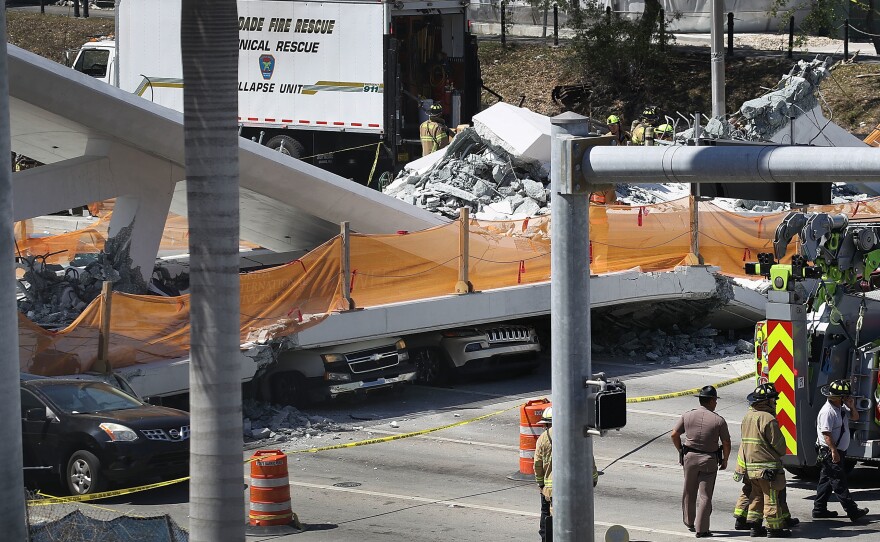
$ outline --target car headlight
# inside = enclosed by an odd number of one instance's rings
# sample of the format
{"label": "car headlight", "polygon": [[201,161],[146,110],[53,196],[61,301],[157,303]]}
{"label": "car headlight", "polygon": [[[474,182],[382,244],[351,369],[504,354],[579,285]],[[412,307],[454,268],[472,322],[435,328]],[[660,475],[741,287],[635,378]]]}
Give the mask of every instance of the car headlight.
{"label": "car headlight", "polygon": [[343,362],[345,361],[345,356],[341,354],[337,354],[325,354],[321,356],[324,362],[328,364]]}
{"label": "car headlight", "polygon": [[110,437],[111,441],[132,441],[137,440],[138,437],[134,430],[124,425],[113,423],[102,423],[98,426]]}
{"label": "car headlight", "polygon": [[405,340],[401,339],[395,343],[395,345],[397,350],[402,350],[406,349],[406,345]]}

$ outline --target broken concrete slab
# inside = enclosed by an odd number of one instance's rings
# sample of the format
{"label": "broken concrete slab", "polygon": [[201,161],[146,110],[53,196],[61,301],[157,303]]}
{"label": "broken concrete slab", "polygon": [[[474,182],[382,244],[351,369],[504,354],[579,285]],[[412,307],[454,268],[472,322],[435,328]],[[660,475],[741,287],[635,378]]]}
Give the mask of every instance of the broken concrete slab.
{"label": "broken concrete slab", "polygon": [[514,106],[503,102],[499,102],[484,110],[473,117],[474,127],[481,137],[502,148],[516,159],[526,163],[539,164],[545,176],[549,171],[550,155],[550,133],[551,125],[550,118],[527,109]]}

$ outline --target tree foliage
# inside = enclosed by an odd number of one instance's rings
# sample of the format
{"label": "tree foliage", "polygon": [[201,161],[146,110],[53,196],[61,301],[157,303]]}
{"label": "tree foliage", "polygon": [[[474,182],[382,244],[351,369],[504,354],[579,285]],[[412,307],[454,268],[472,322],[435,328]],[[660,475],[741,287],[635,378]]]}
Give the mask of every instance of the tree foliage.
{"label": "tree foliage", "polygon": [[668,60],[666,48],[674,39],[670,34],[661,30],[660,18],[661,6],[659,0],[648,0],[643,15],[635,20],[615,15],[608,17],[603,6],[594,0],[589,0],[581,9],[569,11],[569,20],[576,33],[573,43],[572,68],[592,90],[591,102],[599,104],[621,103],[623,114],[628,118],[634,118],[637,111],[646,104],[654,101],[657,94],[661,94],[664,82],[669,77]]}
{"label": "tree foliage", "polygon": [[[807,14],[800,23],[797,40],[799,44],[803,43],[807,36],[826,36],[836,38],[842,37],[841,28],[847,18],[863,16],[865,36],[871,39],[877,53],[880,54],[880,30],[875,23],[880,17],[880,0],[798,0],[794,2],[790,0],[774,0],[769,9],[769,15],[780,18],[780,31],[787,31],[790,17],[798,10],[808,9]],[[859,34],[850,31],[851,39]]]}

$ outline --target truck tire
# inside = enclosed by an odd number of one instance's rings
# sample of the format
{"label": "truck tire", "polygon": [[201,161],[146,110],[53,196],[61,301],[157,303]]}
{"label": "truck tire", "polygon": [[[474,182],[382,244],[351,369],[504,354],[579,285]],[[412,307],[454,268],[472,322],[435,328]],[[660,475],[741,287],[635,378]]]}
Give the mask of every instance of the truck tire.
{"label": "truck tire", "polygon": [[283,405],[291,405],[299,408],[305,406],[308,402],[308,392],[305,378],[301,374],[294,372],[283,372],[271,375],[271,402]]}
{"label": "truck tire", "polygon": [[439,350],[432,348],[421,348],[414,351],[416,371],[416,382],[431,386],[440,386],[447,385],[451,379],[450,369]]}
{"label": "truck tire", "polygon": [[269,139],[266,145],[270,149],[278,151],[286,155],[299,159],[305,154],[304,146],[292,137],[285,135],[280,135]]}

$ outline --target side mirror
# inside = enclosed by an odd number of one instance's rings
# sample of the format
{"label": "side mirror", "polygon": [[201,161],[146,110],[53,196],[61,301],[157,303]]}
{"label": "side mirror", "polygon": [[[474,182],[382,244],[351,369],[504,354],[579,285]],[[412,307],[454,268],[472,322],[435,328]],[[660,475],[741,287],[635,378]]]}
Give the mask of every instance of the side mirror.
{"label": "side mirror", "polygon": [[155,406],[163,406],[163,401],[161,396],[149,396],[142,398],[143,402]]}
{"label": "side mirror", "polygon": [[48,421],[47,413],[45,408],[31,408],[26,411],[26,420],[33,422],[44,422]]}

